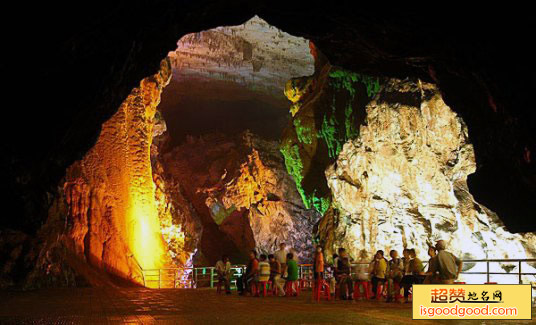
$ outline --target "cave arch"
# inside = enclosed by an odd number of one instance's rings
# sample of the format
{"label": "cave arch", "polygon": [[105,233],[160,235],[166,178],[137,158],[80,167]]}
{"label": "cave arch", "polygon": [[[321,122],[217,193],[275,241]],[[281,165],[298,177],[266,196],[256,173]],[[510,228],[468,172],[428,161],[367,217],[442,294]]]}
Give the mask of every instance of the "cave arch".
{"label": "cave arch", "polygon": [[[221,27],[184,36],[177,42],[177,49],[169,53],[167,58],[173,67],[173,77],[162,93],[162,100],[158,107],[162,133],[155,138],[152,159],[153,167],[160,171],[156,176],[164,189],[170,183],[178,189],[171,196],[182,196],[193,208],[185,213],[188,217],[172,215],[169,222],[201,223],[202,231],[192,235],[191,247],[197,249],[192,261],[197,265],[213,265],[224,253],[235,263],[246,263],[251,249],[267,254],[276,250],[281,241],[300,251],[300,256],[308,260],[313,226],[319,216],[305,206],[295,188],[293,179],[286,171],[285,162],[279,151],[279,141],[290,120],[289,103],[284,92],[288,79],[314,74],[314,60],[307,40],[295,37],[273,27],[257,16],[241,25]],[[181,260],[177,264],[184,265],[193,262]],[[278,200],[273,197],[285,197]]]}
{"label": "cave arch", "polygon": [[[529,96],[535,85],[525,68],[533,66],[521,40],[528,37],[532,20],[523,13],[489,7],[486,16],[473,9],[444,8],[430,20],[426,12],[409,8],[394,10],[365,9],[355,12],[343,4],[286,4],[282,6],[261,1],[254,4],[237,1],[220,4],[214,1],[198,3],[162,3],[158,6],[120,2],[109,8],[94,3],[83,11],[64,15],[48,5],[27,13],[26,19],[34,27],[31,38],[13,34],[9,38],[19,51],[3,53],[6,62],[33,62],[34,53],[22,39],[33,39],[32,48],[43,48],[40,64],[29,66],[2,65],[2,71],[18,80],[10,86],[21,84],[28,74],[44,80],[29,99],[28,107],[40,107],[42,102],[55,103],[52,110],[31,109],[35,118],[26,122],[31,133],[12,138],[7,135],[17,134],[16,125],[11,125],[4,129],[8,155],[2,159],[6,179],[3,186],[10,195],[5,199],[25,216],[19,220],[4,221],[5,226],[35,231],[46,215],[47,200],[44,193],[56,184],[66,167],[81,156],[92,146],[103,122],[110,117],[138,81],[154,73],[162,60],[182,35],[223,25],[239,25],[257,13],[274,26],[314,41],[332,63],[359,72],[392,76],[412,76],[438,81],[447,102],[468,124],[477,154],[479,169],[469,180],[470,188],[479,200],[499,213],[512,231],[530,231],[536,229],[531,220],[530,202],[535,198],[534,163],[535,141],[533,131],[536,121]],[[8,110],[7,120],[17,121],[24,118],[25,110]],[[63,104],[55,101],[56,85],[62,85]],[[20,94],[21,89],[15,86],[10,93]],[[490,186],[505,191],[489,191]],[[70,25],[69,31],[62,29],[66,24]],[[451,17],[456,17],[456,25],[452,24]],[[53,131],[47,127],[55,124]]]}
{"label": "cave arch", "polygon": [[[44,53],[44,64],[35,66],[34,75],[42,78],[43,84],[29,100],[28,107],[41,107],[40,101],[56,103],[57,85],[63,85],[64,103],[59,103],[51,110],[35,110],[35,118],[28,121],[29,137],[5,136],[8,155],[2,156],[7,204],[14,205],[23,217],[4,221],[4,226],[34,231],[40,227],[50,206],[48,197],[68,166],[75,160],[81,158],[94,143],[102,123],[111,116],[141,79],[155,73],[161,60],[182,34],[217,26],[240,23],[257,13],[279,28],[313,40],[332,62],[353,70],[392,76],[416,76],[438,82],[448,104],[466,120],[474,142],[479,167],[468,183],[478,200],[499,213],[513,232],[535,230],[530,205],[535,196],[534,165],[535,140],[533,133],[535,118],[528,95],[535,86],[529,75],[524,73],[526,66],[532,66],[523,45],[510,36],[530,30],[525,24],[531,19],[517,19],[516,23],[493,26],[474,18],[476,12],[469,11],[459,17],[457,27],[448,23],[455,12],[444,11],[432,25],[424,15],[416,11],[380,12],[366,10],[355,14],[343,5],[311,5],[306,8],[296,5],[278,7],[261,4],[245,4],[240,1],[224,4],[207,1],[203,5],[168,4],[152,7],[119,3],[112,9],[93,7],[86,12],[64,17],[46,16],[47,21],[72,19],[72,31],[65,32],[44,22],[42,13],[33,20],[37,48],[54,49]],[[2,65],[2,70],[19,81],[29,75]],[[7,120],[18,121],[24,118],[25,110],[9,110]],[[3,62],[33,61],[20,52],[33,53],[22,46],[17,59],[9,57]],[[492,12],[487,18],[500,21],[505,13]],[[7,135],[17,134],[16,124],[3,129]],[[100,18],[103,11],[109,12],[108,18]],[[469,50],[475,55],[468,57],[463,54]],[[490,187],[503,191],[489,191]]]}

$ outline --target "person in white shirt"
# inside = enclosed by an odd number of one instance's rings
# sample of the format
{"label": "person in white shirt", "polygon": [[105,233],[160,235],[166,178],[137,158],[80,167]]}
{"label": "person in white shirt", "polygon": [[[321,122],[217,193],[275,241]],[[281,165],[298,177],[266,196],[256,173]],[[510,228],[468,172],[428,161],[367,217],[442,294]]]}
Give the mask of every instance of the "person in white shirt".
{"label": "person in white shirt", "polygon": [[221,260],[218,261],[215,266],[215,269],[218,275],[218,277],[219,283],[223,282],[224,286],[225,286],[226,294],[231,294],[230,286],[231,274],[231,264],[227,255],[223,255]]}
{"label": "person in white shirt", "polygon": [[257,281],[260,282],[268,282],[270,277],[270,265],[265,254],[261,254],[260,256],[259,263],[259,272],[257,276],[258,277]]}
{"label": "person in white shirt", "polygon": [[359,259],[357,263],[354,267],[355,280],[358,281],[368,281],[370,277],[369,278],[370,260],[367,251],[363,249],[363,250],[360,251],[359,255]]}
{"label": "person in white shirt", "polygon": [[287,253],[286,248],[286,244],[284,243],[280,243],[280,249],[274,253],[274,256],[276,260],[280,263],[281,267],[281,274],[284,278],[286,271]]}

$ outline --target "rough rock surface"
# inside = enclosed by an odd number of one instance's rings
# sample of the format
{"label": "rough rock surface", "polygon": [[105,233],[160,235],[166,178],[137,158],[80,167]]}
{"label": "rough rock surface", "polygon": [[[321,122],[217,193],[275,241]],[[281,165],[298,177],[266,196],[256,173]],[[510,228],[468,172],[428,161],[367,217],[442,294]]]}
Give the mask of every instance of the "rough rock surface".
{"label": "rough rock surface", "polygon": [[355,73],[330,65],[311,42],[311,48],[316,60],[314,75],[292,79],[286,84],[285,91],[286,96],[292,103],[290,110],[292,119],[283,134],[281,149],[288,172],[293,176],[298,190],[306,207],[314,208],[322,214],[328,209],[330,202],[330,191],[327,185],[324,173],[325,169],[335,160],[345,142],[357,136],[359,131],[358,127],[365,118],[365,106],[379,89],[379,79]]}
{"label": "rough rock surface", "polygon": [[[17,217],[2,219],[2,226],[23,229],[33,234],[44,222],[55,188],[68,166],[80,159],[95,143],[103,123],[114,114],[131,91],[142,79],[155,73],[161,60],[176,47],[177,40],[183,35],[219,26],[238,25],[257,14],[271,24],[289,33],[313,40],[333,63],[353,71],[404,78],[408,76],[425,78],[437,81],[448,105],[466,121],[475,150],[478,168],[469,178],[470,189],[478,200],[498,213],[513,231],[535,231],[532,204],[536,194],[536,135],[536,112],[533,108],[534,78],[534,61],[530,45],[534,22],[531,11],[515,6],[489,5],[484,15],[478,6],[461,11],[456,6],[444,7],[430,15],[430,9],[424,6],[412,7],[404,5],[388,10],[380,2],[373,7],[353,11],[351,2],[311,2],[307,4],[289,2],[279,5],[271,1],[227,1],[202,0],[193,2],[168,1],[159,3],[134,1],[90,2],[82,10],[48,2],[36,3],[29,11],[21,1],[21,19],[29,28],[5,35],[13,51],[2,51],[2,74],[11,78],[5,93],[6,107],[14,107],[4,111],[5,121],[24,121],[24,133],[20,123],[7,123],[2,130],[1,181],[4,203],[17,210]],[[27,85],[31,79],[39,83],[29,94]],[[490,190],[491,181],[500,185],[498,190]],[[6,31],[13,27],[9,20],[4,20]]]}
{"label": "rough rock surface", "polygon": [[236,213],[226,220],[231,223],[229,230],[236,229],[229,234],[225,226],[221,225],[223,218],[228,216],[234,211],[223,211],[223,217],[215,220],[205,201],[210,197],[207,188],[211,188],[221,183],[221,177],[226,174],[224,170],[238,170],[240,155],[235,142],[221,135],[208,135],[199,138],[189,137],[186,142],[179,146],[169,145],[172,141],[167,133],[160,139],[158,159],[163,169],[164,183],[177,184],[188,203],[184,206],[191,205],[202,227],[202,233],[198,233],[198,249],[194,262],[198,264],[213,265],[225,252],[235,261],[244,259],[248,250],[254,248],[254,242],[251,230],[239,225],[247,225],[247,220],[243,214]]}
{"label": "rough rock surface", "polygon": [[487,259],[532,258],[536,257],[536,236],[532,234],[513,234],[507,231],[496,214],[474,200],[467,187],[467,176],[476,170],[473,147],[469,140],[466,125],[444,102],[435,86],[426,83],[389,79],[375,98],[366,107],[366,121],[360,128],[358,137],[345,144],[335,163],[326,170],[326,177],[333,196],[332,208],[319,225],[319,237],[330,248],[345,246],[355,258],[362,249],[372,253],[379,248],[387,252],[391,249],[416,248],[420,257],[427,261],[427,244],[439,239],[447,240],[451,251],[466,259]]}
{"label": "rough rock surface", "polygon": [[309,55],[308,43],[306,39],[292,36],[270,25],[256,15],[242,25],[229,27],[220,27],[197,33],[188,34],[181,38],[177,44],[177,49],[169,54],[176,76],[179,81],[192,79],[221,80],[240,84],[249,89],[275,97],[284,98],[281,90],[288,79],[293,77],[313,74],[313,58]]}
{"label": "rough rock surface", "polygon": [[246,132],[244,139],[247,146],[251,148],[246,160],[240,166],[239,172],[235,178],[226,183],[222,201],[226,208],[235,207],[239,209],[244,208],[248,210],[250,223],[258,250],[267,254],[272,253],[278,249],[278,244],[284,242],[298,252],[300,259],[310,261],[312,257],[313,246],[312,228],[318,219],[319,215],[314,209],[306,209],[296,189],[294,181],[286,171],[279,147],[277,142],[265,141]]}
{"label": "rough rock surface", "polygon": [[161,147],[165,147],[166,133],[166,124],[158,113],[153,131],[153,144],[151,147],[151,161],[153,177],[153,181],[155,185],[155,197],[161,229],[162,235],[167,245],[167,249],[173,262],[174,266],[183,267],[193,267],[193,256],[197,251],[203,229],[198,216],[193,206],[184,196],[180,184],[170,175],[165,173],[164,168],[160,159],[159,150]]}
{"label": "rough rock surface", "polygon": [[203,231],[196,264],[213,264],[223,254],[228,254],[234,263],[247,261],[248,251],[256,247],[259,251],[268,253],[273,252],[279,242],[284,241],[298,250],[303,258],[308,258],[312,247],[312,229],[319,216],[314,211],[305,209],[297,192],[293,181],[286,172],[282,157],[278,151],[278,143],[273,141],[265,141],[247,132],[233,137],[221,134],[211,134],[200,137],[190,137],[187,142],[161,155],[161,159],[167,180],[173,179],[184,189],[183,193],[194,208],[203,226]]}
{"label": "rough rock surface", "polygon": [[[275,207],[289,203],[252,203],[265,213],[273,213],[278,225],[271,227],[250,216],[260,211],[238,199],[236,207],[224,209],[225,217],[215,224],[204,200],[214,197],[208,196],[200,201],[197,193],[190,193],[192,180],[167,173],[158,149],[165,146],[167,128],[160,111],[156,111],[164,87],[168,85],[173,74],[182,81],[192,78],[221,81],[221,73],[228,75],[222,79],[241,85],[242,89],[234,90],[233,96],[239,101],[244,99],[240,90],[249,90],[258,95],[283,99],[282,88],[286,79],[307,72],[311,62],[306,41],[283,34],[256,17],[246,25],[187,36],[179,44],[179,50],[172,55],[173,65],[169,59],[163,61],[159,73],[142,81],[122,104],[118,112],[103,124],[101,133],[96,143],[82,159],[72,164],[68,169],[50,209],[47,223],[39,232],[39,244],[44,247],[30,252],[37,264],[30,271],[26,286],[100,284],[108,280],[88,273],[87,269],[106,272],[135,283],[143,283],[142,269],[159,268],[169,263],[179,267],[192,267],[194,254],[199,251],[198,262],[212,264],[222,255],[217,239],[225,235],[227,245],[222,245],[229,254],[237,253],[236,261],[244,262],[248,249],[253,249],[257,240],[262,250],[272,249],[278,239],[296,243],[298,249],[310,248],[311,233],[314,220],[302,221],[290,216],[288,211],[299,213],[300,206],[280,208]],[[3,282],[11,285],[15,266],[20,264],[21,247],[3,247],[7,256]],[[241,149],[227,158],[230,170],[236,173],[241,171],[241,163],[247,159],[243,144],[237,144]],[[250,188],[234,188],[236,196]],[[244,50],[247,55],[236,62],[234,55],[243,55]],[[280,156],[273,168],[282,168]],[[219,179],[221,170],[216,169],[211,172]],[[284,70],[291,62],[294,70]],[[282,104],[278,114],[285,115]],[[225,156],[227,151],[218,151],[220,156]],[[273,230],[273,237],[263,233]],[[227,200],[232,202],[234,195],[228,195]],[[306,229],[303,233],[295,230],[300,227]],[[255,230],[255,234],[251,231],[250,219]],[[278,210],[284,210],[287,214],[281,215]],[[270,150],[278,147],[272,143]]]}
{"label": "rough rock surface", "polygon": [[313,70],[313,58],[310,53],[307,40],[289,35],[271,26],[258,17],[254,17],[240,26],[220,27],[205,31],[186,35],[178,41],[176,50],[168,53],[173,65],[173,78],[162,94],[162,101],[159,108],[166,122],[171,138],[175,144],[182,144],[188,135],[195,136],[211,133],[223,133],[231,135],[248,130],[264,138],[278,140],[289,119],[287,112],[287,101],[282,91],[287,80],[293,77],[312,74]]}
{"label": "rough rock surface", "polygon": [[162,237],[155,198],[155,188],[151,171],[150,151],[153,135],[154,117],[163,87],[168,83],[171,76],[171,67],[169,61],[163,60],[159,73],[143,80],[122,104],[118,112],[103,125],[103,129],[95,145],[82,160],[76,162],[68,168],[62,187],[58,189],[59,195],[51,206],[47,222],[38,234],[43,244],[36,258],[36,266],[29,276],[27,287],[39,286],[42,278],[52,277],[51,272],[57,270],[58,284],[69,285],[75,284],[65,273],[71,274],[70,278],[80,275],[93,284],[97,284],[100,280],[88,274],[87,268],[103,271],[134,283],[143,284],[141,268],[159,267],[168,261]]}
{"label": "rough rock surface", "polygon": [[[113,5],[93,3],[84,10],[65,13],[63,6],[46,4],[32,17],[30,12],[24,10],[31,34],[22,36],[12,33],[14,51],[4,51],[10,56],[2,60],[2,73],[14,79],[9,84],[7,100],[14,99],[13,107],[19,107],[23,97],[25,109],[10,109],[5,112],[7,121],[25,121],[26,132],[20,133],[20,123],[9,123],[5,128],[1,166],[6,205],[14,207],[21,215],[13,218],[4,218],[2,226],[22,228],[33,233],[40,227],[52,203],[56,185],[67,167],[84,156],[97,139],[103,122],[117,112],[119,106],[140,80],[156,72],[161,60],[169,50],[173,50],[180,35],[221,25],[240,23],[257,13],[284,30],[312,39],[328,56],[332,62],[353,70],[392,76],[419,76],[437,81],[447,103],[468,122],[479,168],[470,177],[471,188],[479,200],[496,210],[513,231],[535,230],[532,205],[536,191],[536,142],[534,132],[536,117],[533,107],[534,79],[529,71],[533,71],[534,61],[526,47],[528,43],[515,38],[530,39],[531,27],[530,11],[510,13],[502,6],[482,16],[479,11],[467,10],[462,13],[444,8],[431,19],[428,11],[419,13],[409,8],[402,10],[367,10],[353,11],[345,4],[318,2],[305,7],[297,2],[276,6],[262,2],[257,3],[204,1],[200,3],[169,2],[158,5],[120,1]],[[27,88],[19,86],[28,83],[28,75],[40,81],[32,96],[27,96]],[[11,64],[15,62],[36,62],[35,48],[41,49],[38,64]],[[499,24],[508,16],[515,17],[515,21]],[[61,100],[58,100],[58,85],[61,85]],[[457,24],[451,24],[453,16],[457,18]],[[42,109],[43,103],[50,104],[47,109]]]}

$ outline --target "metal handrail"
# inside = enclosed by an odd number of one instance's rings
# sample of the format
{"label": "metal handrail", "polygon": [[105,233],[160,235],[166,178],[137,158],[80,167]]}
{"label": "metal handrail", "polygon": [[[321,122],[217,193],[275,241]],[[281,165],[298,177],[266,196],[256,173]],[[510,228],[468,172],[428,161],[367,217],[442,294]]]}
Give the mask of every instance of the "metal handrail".
{"label": "metal handrail", "polygon": [[[485,282],[490,282],[490,275],[517,275],[519,284],[522,284],[522,275],[532,275],[536,277],[536,272],[522,272],[521,267],[522,263],[536,263],[536,259],[476,259],[474,260],[463,260],[462,263],[464,264],[479,263],[486,263],[486,272],[477,272],[463,271],[459,274],[476,275],[486,275],[487,281]],[[490,272],[490,263],[507,263],[509,262],[513,262],[517,263],[518,271],[512,273],[507,271],[503,272]],[[352,266],[361,265],[369,265],[370,263],[363,262],[361,263],[353,263]],[[429,263],[427,262],[422,263],[426,266]]]}
{"label": "metal handrail", "polygon": [[[521,272],[521,264],[527,262],[532,263],[536,263],[536,259],[478,259],[474,260],[464,260],[463,264],[476,263],[486,263],[486,271],[478,272],[462,271],[461,274],[474,275],[487,275],[487,282],[490,282],[490,275],[517,275],[521,285],[523,275],[532,275],[536,277],[536,272]],[[172,271],[174,275],[173,287],[177,289],[177,275],[182,272],[189,270],[192,275],[190,282],[190,287],[194,288],[198,287],[199,281],[199,271],[203,270],[201,275],[209,274],[209,278],[208,281],[211,288],[213,288],[215,283],[214,278],[216,275],[214,271],[215,267],[211,266],[206,267],[187,267],[183,268],[175,267],[169,267],[157,269],[148,269],[142,270],[144,286],[148,287],[148,282],[158,282],[158,288],[162,288],[162,272]],[[517,272],[490,272],[490,263],[507,263],[509,262],[513,262],[517,263]],[[300,278],[309,277],[312,271],[312,264],[299,264],[299,274]],[[233,265],[231,268],[235,270],[241,270],[237,273],[243,274],[245,271],[245,265]],[[359,263],[352,263],[352,266],[361,265],[370,265],[370,262],[363,262]],[[158,275],[158,278],[154,280],[147,280],[146,277],[154,277]],[[147,274],[147,272],[158,272],[158,274]],[[426,266],[427,262],[424,263]]]}
{"label": "metal handrail", "polygon": [[[518,275],[518,283],[521,284],[523,283],[522,278],[523,275],[532,275],[536,277],[536,272],[522,272],[522,263],[536,263],[536,259],[485,259],[483,260],[471,260],[463,261],[463,263],[481,263],[486,262],[486,272],[460,272],[463,274],[486,275],[487,281],[485,282],[490,282],[490,275]],[[505,272],[490,272],[490,263],[508,263],[511,262],[518,263],[517,268],[517,272],[511,273],[505,270]]]}
{"label": "metal handrail", "polygon": [[[181,273],[187,273],[192,275],[188,285],[192,288],[195,288],[199,282],[199,276],[209,275],[208,281],[211,288],[214,286],[214,277],[217,275],[214,271],[215,267],[168,267],[157,269],[147,269],[143,270],[144,274],[144,286],[148,287],[152,283],[158,283],[158,288],[162,288],[162,282],[171,282],[172,280],[162,280],[164,274],[168,271],[167,275],[171,277],[169,270],[173,273],[173,287],[175,288],[180,287],[182,281],[177,276]],[[235,265],[230,268],[233,270],[240,270],[239,272],[235,272],[241,274],[246,267],[243,265]]]}
{"label": "metal handrail", "polygon": [[474,260],[464,260],[463,262],[471,263],[474,262],[519,262],[517,261],[524,262],[536,262],[536,259],[478,259]]}

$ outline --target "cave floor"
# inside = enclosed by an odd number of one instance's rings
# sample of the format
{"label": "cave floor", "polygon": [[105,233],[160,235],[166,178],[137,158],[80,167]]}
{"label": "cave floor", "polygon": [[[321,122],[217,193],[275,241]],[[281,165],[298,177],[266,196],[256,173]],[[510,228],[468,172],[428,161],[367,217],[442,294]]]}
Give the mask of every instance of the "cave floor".
{"label": "cave floor", "polygon": [[[373,301],[323,301],[319,304],[311,302],[311,291],[302,292],[301,297],[285,298],[273,297],[259,298],[238,296],[235,291],[231,296],[219,295],[213,290],[208,289],[188,290],[177,290],[169,289],[155,290],[139,288],[117,289],[89,288],[64,289],[45,289],[27,292],[15,291],[0,291],[0,323],[77,324],[106,324],[113,323],[150,324],[156,323],[181,324],[314,324],[406,324],[412,322],[410,304],[396,304]],[[448,321],[428,321],[420,320],[419,324],[433,324],[452,323]],[[487,324],[513,323],[504,321],[486,321]],[[464,323],[482,323],[482,321],[456,321],[457,324]],[[519,320],[516,324],[534,322]],[[532,319],[536,319],[534,308]]]}

